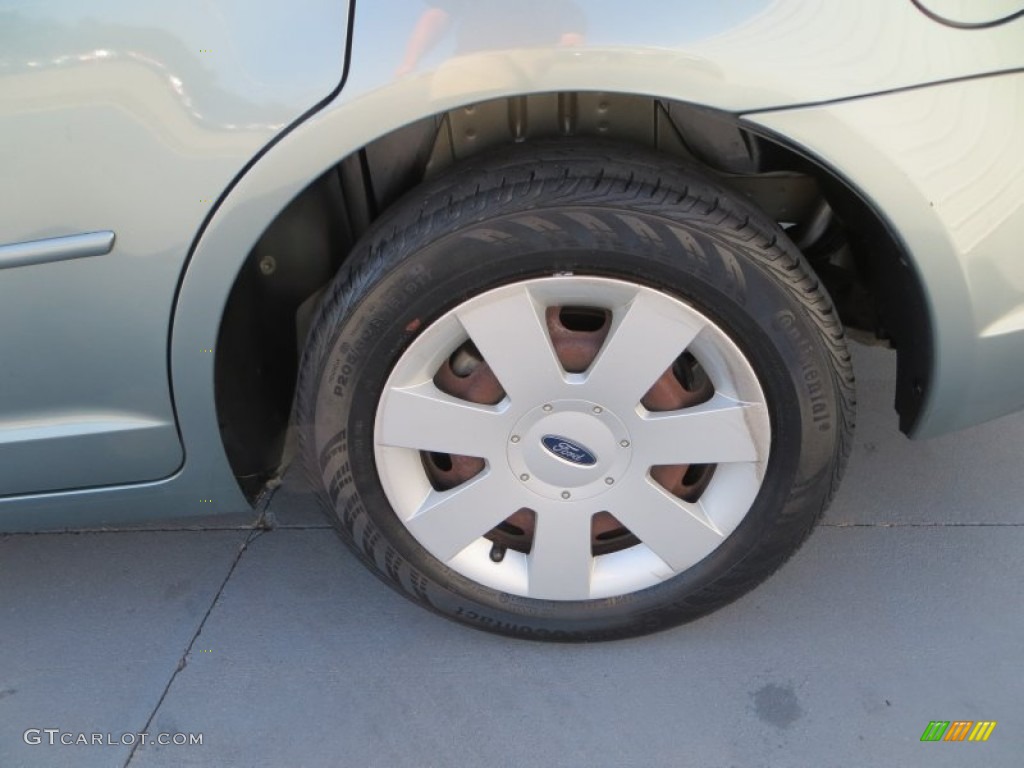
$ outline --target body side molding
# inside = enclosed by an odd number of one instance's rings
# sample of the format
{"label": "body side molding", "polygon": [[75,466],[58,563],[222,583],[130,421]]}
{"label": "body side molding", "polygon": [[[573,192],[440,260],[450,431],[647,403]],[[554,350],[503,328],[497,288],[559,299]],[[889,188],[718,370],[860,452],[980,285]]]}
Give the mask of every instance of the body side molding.
{"label": "body side molding", "polygon": [[98,231],[94,232],[5,245],[0,245],[0,269],[10,268],[49,263],[105,255],[112,251],[116,237],[114,231]]}

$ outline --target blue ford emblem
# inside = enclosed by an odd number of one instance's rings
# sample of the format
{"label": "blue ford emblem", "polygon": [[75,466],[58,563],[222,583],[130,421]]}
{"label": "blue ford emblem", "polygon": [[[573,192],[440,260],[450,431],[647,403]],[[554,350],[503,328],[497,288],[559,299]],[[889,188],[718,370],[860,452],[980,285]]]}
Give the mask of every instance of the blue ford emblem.
{"label": "blue ford emblem", "polygon": [[591,466],[597,463],[597,457],[583,446],[566,438],[554,435],[547,435],[542,438],[542,445],[555,456],[571,463],[583,466]]}

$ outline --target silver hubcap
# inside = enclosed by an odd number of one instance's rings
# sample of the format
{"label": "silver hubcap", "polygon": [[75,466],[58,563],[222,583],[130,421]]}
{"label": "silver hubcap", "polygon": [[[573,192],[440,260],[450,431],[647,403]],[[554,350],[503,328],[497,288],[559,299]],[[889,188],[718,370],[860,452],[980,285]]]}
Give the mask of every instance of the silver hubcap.
{"label": "silver hubcap", "polygon": [[[520,282],[484,293],[462,304],[424,330],[399,359],[383,391],[375,420],[375,455],[382,486],[398,518],[419,543],[448,567],[481,584],[519,596],[558,600],[583,600],[624,594],[650,587],[685,571],[715,550],[745,517],[761,486],[772,435],[764,395],[749,362],[719,327],[687,304],[656,290],[623,281],[592,277],[561,276]],[[551,308],[580,307],[606,314],[604,336],[585,370],[568,373],[562,362],[565,356],[549,330]],[[500,384],[499,399],[494,405],[454,396],[438,386],[438,372],[468,343]],[[653,389],[685,356],[705,377],[707,394],[697,405],[654,411],[644,405]],[[519,550],[498,547],[491,532],[525,509],[533,522],[529,544]],[[594,551],[594,521],[603,515],[628,532],[628,544],[606,554]],[[661,482],[664,467],[704,468],[697,494],[681,494]],[[429,464],[438,458],[479,468],[452,487],[439,486]]]}

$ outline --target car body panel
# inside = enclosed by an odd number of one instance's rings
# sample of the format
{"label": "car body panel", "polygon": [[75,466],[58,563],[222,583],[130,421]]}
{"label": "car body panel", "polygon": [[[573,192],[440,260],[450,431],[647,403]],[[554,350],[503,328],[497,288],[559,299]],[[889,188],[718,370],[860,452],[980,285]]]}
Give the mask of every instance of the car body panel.
{"label": "car body panel", "polygon": [[[819,0],[733,0],[709,6],[703,3],[622,4],[608,0],[539,3],[531,14],[521,4],[480,3],[494,15],[490,34],[473,36],[470,20],[450,13],[443,32],[409,63],[411,45],[428,9],[418,0],[357,4],[346,85],[334,99],[268,146],[212,209],[183,202],[191,213],[174,225],[140,216],[138,201],[115,197],[94,208],[74,206],[89,187],[79,188],[38,227],[4,232],[1,243],[110,228],[122,222],[143,221],[122,260],[110,264],[105,292],[97,279],[91,305],[75,309],[96,312],[98,302],[138,301],[109,287],[144,281],[132,268],[146,261],[145,282],[160,283],[149,306],[167,309],[167,317],[142,317],[148,339],[170,316],[170,303],[185,263],[173,312],[169,358],[177,426],[185,447],[183,465],[165,480],[98,490],[0,498],[0,530],[112,524],[149,517],[235,511],[247,507],[224,455],[213,392],[213,354],[221,314],[239,270],[265,228],[310,181],[369,142],[423,118],[488,99],[564,90],[630,93],[688,102],[755,117],[767,130],[799,107],[1024,67],[1021,22],[968,33],[934,23],[908,2]],[[970,290],[945,221],[919,211],[924,192],[902,178],[894,187],[914,195],[907,225],[933,227],[914,240],[913,258],[929,258],[928,274],[937,281],[932,306],[953,313],[940,332],[942,367],[957,344],[978,347],[974,304],[987,301]],[[880,168],[897,168],[893,158],[873,159],[870,142],[881,136],[865,127],[855,151],[827,144],[813,150],[824,164],[852,172],[859,160],[874,171],[849,175],[869,200],[898,198]],[[201,193],[216,196],[267,140],[270,132],[250,141],[229,131],[214,132],[230,149],[203,155],[220,172],[221,187]],[[166,376],[166,346],[141,350],[136,346],[108,364],[120,376],[137,366]],[[165,379],[162,388],[147,382],[145,404],[136,414],[173,421]],[[953,405],[932,400],[924,435],[949,429]],[[160,209],[169,209],[197,188],[172,176]],[[9,270],[2,277],[22,271],[92,267],[109,256]],[[559,5],[571,5],[583,14],[583,31],[573,30],[555,13]],[[62,348],[52,358],[92,364],[93,351]],[[95,330],[121,333],[129,319],[122,313],[114,326],[99,317]],[[307,14],[310,25],[332,19],[345,4],[337,2],[329,13]],[[75,279],[53,271],[45,284],[60,285]],[[35,296],[46,294],[39,280],[21,286]],[[831,125],[819,112],[806,111],[809,123]],[[953,385],[940,391],[945,398],[961,396],[964,388]],[[267,66],[287,55],[267,46]],[[324,86],[339,78],[337,68],[317,82]],[[13,337],[11,352],[22,353],[26,341]],[[57,130],[40,117],[39,130]],[[987,409],[1008,408],[1012,397]],[[95,107],[72,107],[69,116]],[[95,373],[109,384],[110,370]],[[781,136],[801,140],[796,129]],[[1002,110],[1000,120],[1020,118]],[[153,137],[167,128],[152,124]],[[165,474],[176,469],[164,459]]]}
{"label": "car body panel", "polygon": [[747,120],[790,139],[834,168],[872,201],[902,240],[927,288],[935,337],[935,356],[930,391],[913,435],[925,437],[972,425],[1024,407],[1024,153],[1021,149],[1021,128],[1024,124],[1024,72],[936,86],[824,106],[747,116]]}
{"label": "car body panel", "polygon": [[[965,77],[1024,68],[1024,20],[968,33],[933,22],[906,0],[860,0],[726,0],[712,5],[698,2],[649,2],[626,5],[612,0],[534,0],[526,5],[483,0],[474,6],[487,10],[494,28],[477,42],[479,22],[466,13],[450,13],[446,28],[435,35],[434,46],[410,65],[408,56],[427,5],[421,0],[394,0],[389,3],[362,3],[356,8],[352,70],[342,102],[373,92],[381,97],[404,76],[420,77],[421,94],[436,101],[431,114],[450,107],[453,102],[481,100],[513,91],[597,90],[662,95],[671,93],[675,99],[735,112],[836,100]],[[574,36],[567,25],[581,17],[583,26]],[[582,10],[579,16],[557,11],[567,6]]]}
{"label": "car body panel", "polygon": [[[262,3],[258,14],[238,0],[187,0],[172,4],[109,0],[87,3],[53,0],[43,3],[0,3],[0,132],[0,201],[0,244],[23,243],[50,250],[49,264],[0,258],[0,325],[26,331],[0,335],[0,359],[10,361],[0,379],[0,496],[162,478],[173,474],[183,462],[167,374],[167,347],[175,290],[195,234],[223,191],[254,155],[293,121],[333,91],[341,80],[347,36],[347,3],[334,0]],[[92,255],[61,248],[66,238],[101,229],[117,234],[111,252]],[[221,308],[210,307],[211,323]]]}

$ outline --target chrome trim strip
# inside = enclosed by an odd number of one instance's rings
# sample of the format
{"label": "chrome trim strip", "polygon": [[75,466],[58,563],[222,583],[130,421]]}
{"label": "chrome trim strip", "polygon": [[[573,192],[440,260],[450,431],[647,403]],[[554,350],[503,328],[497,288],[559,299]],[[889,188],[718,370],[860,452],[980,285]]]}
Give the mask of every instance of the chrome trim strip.
{"label": "chrome trim strip", "polygon": [[106,255],[111,252],[115,241],[115,234],[112,230],[74,235],[0,246],[0,269],[48,263],[94,256]]}
{"label": "chrome trim strip", "polygon": [[0,450],[11,444],[22,444],[35,441],[58,440],[65,438],[85,437],[109,433],[138,431],[173,426],[169,422],[139,417],[132,414],[113,412],[96,413],[62,414],[58,417],[8,422],[0,422]]}

